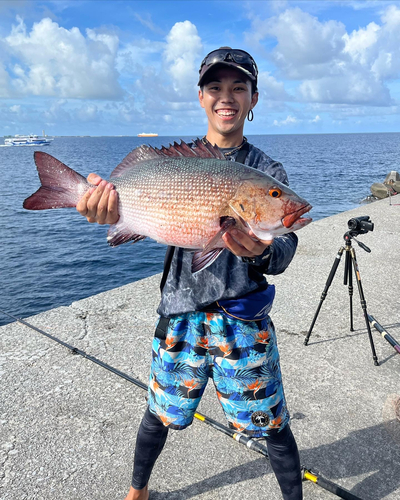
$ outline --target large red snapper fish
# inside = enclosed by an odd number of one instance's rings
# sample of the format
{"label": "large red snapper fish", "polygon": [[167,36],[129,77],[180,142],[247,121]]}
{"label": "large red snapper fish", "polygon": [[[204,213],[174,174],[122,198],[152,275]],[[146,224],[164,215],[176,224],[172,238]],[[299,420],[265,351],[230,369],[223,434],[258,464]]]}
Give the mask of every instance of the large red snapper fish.
{"label": "large red snapper fish", "polygon": [[[298,230],[308,224],[313,219],[301,217],[313,207],[289,188],[272,177],[256,169],[226,159],[217,147],[197,139],[192,149],[184,142],[159,149],[148,146],[140,146],[127,155],[111,174],[110,181],[115,187],[119,196],[118,210],[120,215],[118,222],[109,228],[107,237],[109,245],[116,246],[130,241],[134,243],[148,236],[160,243],[195,250],[191,271],[197,272],[212,264],[224,249],[223,234],[234,226],[245,231],[251,230],[258,239],[269,240],[279,235]],[[93,186],[82,176],[47,153],[36,151],[34,157],[42,187],[22,203],[24,208],[30,210],[41,210],[76,206],[80,198]]]}

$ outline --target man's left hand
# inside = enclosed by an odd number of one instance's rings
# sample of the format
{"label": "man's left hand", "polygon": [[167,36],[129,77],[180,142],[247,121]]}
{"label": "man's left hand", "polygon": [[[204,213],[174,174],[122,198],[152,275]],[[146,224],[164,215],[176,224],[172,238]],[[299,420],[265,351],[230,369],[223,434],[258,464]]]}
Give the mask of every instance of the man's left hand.
{"label": "man's left hand", "polygon": [[240,257],[248,257],[253,258],[262,254],[266,249],[269,246],[273,243],[273,240],[261,240],[257,238],[251,230],[247,233],[241,230],[235,228],[230,230],[223,235],[223,239],[228,249],[234,254]]}

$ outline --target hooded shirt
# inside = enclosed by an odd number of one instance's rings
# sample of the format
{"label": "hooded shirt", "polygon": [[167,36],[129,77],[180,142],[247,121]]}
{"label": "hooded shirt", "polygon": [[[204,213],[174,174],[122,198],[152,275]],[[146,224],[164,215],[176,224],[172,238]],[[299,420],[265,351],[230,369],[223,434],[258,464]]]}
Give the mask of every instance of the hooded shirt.
{"label": "hooded shirt", "polygon": [[[262,255],[258,256],[249,263],[226,249],[210,266],[193,275],[191,269],[194,250],[175,248],[167,278],[162,291],[161,300],[157,312],[160,316],[168,317],[206,309],[214,302],[225,299],[234,299],[258,290],[264,290],[268,285],[265,275],[277,275],[285,271],[293,258],[297,247],[298,239],[294,232],[276,237],[271,245],[266,249]],[[244,164],[262,171],[273,177],[284,184],[289,185],[287,175],[281,163],[275,161],[254,145],[248,144],[249,148]],[[234,162],[240,152],[235,147],[233,151],[225,153],[226,159]]]}

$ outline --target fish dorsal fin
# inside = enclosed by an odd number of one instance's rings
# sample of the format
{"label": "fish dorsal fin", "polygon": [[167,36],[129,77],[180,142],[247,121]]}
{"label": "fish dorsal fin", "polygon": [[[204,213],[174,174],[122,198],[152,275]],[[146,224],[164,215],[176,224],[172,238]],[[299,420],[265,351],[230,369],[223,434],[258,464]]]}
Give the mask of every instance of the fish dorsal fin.
{"label": "fish dorsal fin", "polygon": [[129,153],[122,161],[112,172],[110,178],[114,178],[122,176],[126,172],[132,168],[134,168],[137,163],[150,159],[158,158],[159,154],[157,152],[152,146],[142,145]]}
{"label": "fish dorsal fin", "polygon": [[196,139],[193,143],[193,148],[189,147],[183,140],[180,144],[175,143],[167,148],[163,146],[160,149],[149,146],[143,145],[135,149],[127,155],[117,167],[112,171],[110,178],[119,177],[132,168],[138,163],[149,159],[153,159],[159,157],[194,157],[209,158],[226,159],[225,157],[218,147],[212,145],[208,142],[204,143],[201,139]]}
{"label": "fish dorsal fin", "polygon": [[227,160],[223,154],[217,146],[213,146],[210,142],[204,142],[199,138],[192,142],[193,147],[188,146],[188,144],[181,140],[180,144],[175,142],[167,148],[163,146],[161,149],[153,148],[160,156],[177,157],[190,157],[213,158]]}
{"label": "fish dorsal fin", "polygon": [[204,142],[198,138],[193,143],[195,147],[196,156],[204,158],[216,158],[226,160],[226,158],[224,155],[216,145],[213,146],[210,142]]}
{"label": "fish dorsal fin", "polygon": [[183,141],[182,140],[180,145],[176,142],[175,141],[173,145],[171,145],[167,148],[163,146],[162,146],[161,150],[157,150],[159,151],[164,155],[170,157],[197,157],[197,154]]}

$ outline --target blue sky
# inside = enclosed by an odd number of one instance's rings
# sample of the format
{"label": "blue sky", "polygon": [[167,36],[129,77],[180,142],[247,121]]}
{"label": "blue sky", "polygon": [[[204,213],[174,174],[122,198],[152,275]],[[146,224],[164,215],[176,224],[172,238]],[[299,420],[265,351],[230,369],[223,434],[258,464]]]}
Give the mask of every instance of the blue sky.
{"label": "blue sky", "polygon": [[259,81],[260,99],[254,111],[254,121],[246,125],[245,134],[398,132],[400,121],[400,2],[380,0],[295,1],[281,0],[257,1],[106,1],[61,0],[55,1],[16,1],[0,0],[0,136],[47,131],[47,135],[136,135],[142,131],[172,136],[202,136],[206,131],[205,114],[198,102],[196,85],[200,62],[208,51],[226,45],[247,50],[256,58],[260,73]]}

